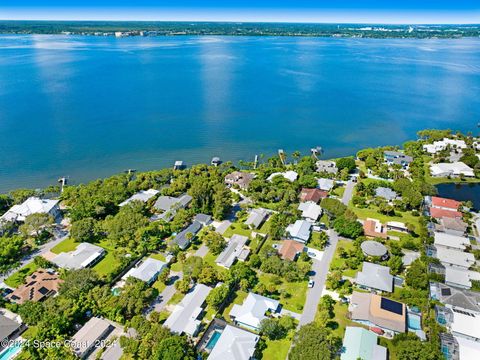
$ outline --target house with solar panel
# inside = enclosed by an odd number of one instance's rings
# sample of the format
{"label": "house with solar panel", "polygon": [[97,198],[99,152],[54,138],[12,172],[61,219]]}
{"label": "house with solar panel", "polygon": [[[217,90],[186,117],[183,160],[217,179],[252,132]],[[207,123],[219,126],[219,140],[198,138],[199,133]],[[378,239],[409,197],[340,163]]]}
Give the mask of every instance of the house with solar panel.
{"label": "house with solar panel", "polygon": [[407,309],[405,304],[386,298],[376,294],[368,293],[353,292],[349,306],[349,315],[352,321],[368,326],[373,331],[381,335],[392,337],[396,334],[406,332],[407,328]]}

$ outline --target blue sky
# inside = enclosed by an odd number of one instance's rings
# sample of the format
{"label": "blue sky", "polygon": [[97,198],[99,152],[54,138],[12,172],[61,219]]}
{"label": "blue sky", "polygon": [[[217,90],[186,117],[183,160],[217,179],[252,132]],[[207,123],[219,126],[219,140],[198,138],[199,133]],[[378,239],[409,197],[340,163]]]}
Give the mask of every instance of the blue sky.
{"label": "blue sky", "polygon": [[82,20],[152,20],[207,21],[266,21],[311,22],[405,23],[409,24],[428,23],[480,23],[480,0],[405,0],[401,1],[375,0],[315,0],[255,0],[232,1],[224,0],[168,0],[164,1],[142,0],[62,0],[0,0],[0,19]]}

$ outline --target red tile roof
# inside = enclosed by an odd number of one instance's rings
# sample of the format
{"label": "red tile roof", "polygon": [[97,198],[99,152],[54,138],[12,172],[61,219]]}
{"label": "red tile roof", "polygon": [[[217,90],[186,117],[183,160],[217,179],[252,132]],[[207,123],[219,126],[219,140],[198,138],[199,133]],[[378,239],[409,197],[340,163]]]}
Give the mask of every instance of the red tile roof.
{"label": "red tile roof", "polygon": [[328,195],[328,193],[329,192],[314,188],[304,188],[301,190],[300,197],[300,201],[303,202],[312,201],[316,203],[318,203],[322,198],[326,198]]}
{"label": "red tile roof", "polygon": [[440,218],[444,217],[451,218],[462,218],[462,213],[459,212],[454,210],[449,210],[431,207],[430,209],[430,213],[431,217],[436,218]]}
{"label": "red tile roof", "polygon": [[372,220],[368,219],[364,221],[364,223],[363,227],[365,236],[372,237],[387,238],[387,235],[386,228],[382,226],[382,232],[377,232],[375,228],[376,228],[376,222]]}
{"label": "red tile roof", "polygon": [[450,208],[448,209],[456,210],[460,207],[461,203],[458,201],[450,199],[438,197],[432,197],[432,206],[435,207]]}
{"label": "red tile roof", "polygon": [[279,251],[279,253],[282,259],[287,259],[293,261],[298,253],[302,252],[304,248],[303,244],[294,240],[284,240],[282,245]]}

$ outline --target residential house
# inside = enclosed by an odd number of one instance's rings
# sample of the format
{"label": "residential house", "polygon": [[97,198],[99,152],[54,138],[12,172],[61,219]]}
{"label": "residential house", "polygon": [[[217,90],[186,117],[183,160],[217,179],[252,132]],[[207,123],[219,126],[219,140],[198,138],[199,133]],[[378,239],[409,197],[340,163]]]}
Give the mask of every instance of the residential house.
{"label": "residential house", "polygon": [[165,262],[155,259],[149,257],[132,268],[122,277],[123,281],[130,277],[133,277],[137,279],[145,282],[150,285],[156,281],[159,274],[168,266]]}
{"label": "residential house", "polygon": [[207,359],[208,360],[248,360],[253,359],[256,346],[260,338],[260,336],[240,328],[227,324],[216,342]]}
{"label": "residential house", "polygon": [[164,196],[159,196],[153,207],[161,213],[158,218],[166,221],[170,221],[175,216],[176,212],[180,209],[186,208],[192,200],[191,196],[187,194],[184,194],[178,197]]}
{"label": "residential house", "polygon": [[392,335],[398,333],[402,333],[406,332],[407,325],[406,318],[406,308],[405,304],[382,297],[382,296],[370,293],[362,293],[354,291],[352,295],[349,307],[350,318],[354,321],[367,326],[380,328],[383,331]]}
{"label": "residential house", "polygon": [[251,210],[249,215],[245,223],[247,225],[252,229],[257,229],[264,223],[268,216],[268,212],[266,209],[260,208],[256,208]]}
{"label": "residential house", "polygon": [[475,174],[472,168],[462,162],[455,162],[453,163],[443,163],[431,164],[430,168],[430,172],[432,177],[458,177],[462,176],[469,177],[475,177]]}
{"label": "residential house", "polygon": [[444,139],[440,141],[436,141],[431,144],[429,144],[423,145],[423,150],[431,154],[435,154],[444,150],[449,146],[453,149],[465,149],[467,146],[464,140],[460,140],[444,138]]}
{"label": "residential house", "polygon": [[338,171],[338,169],[335,162],[333,161],[323,160],[319,160],[316,162],[316,166],[317,172],[322,173],[336,174]]}
{"label": "residential house", "polygon": [[150,189],[148,190],[142,190],[131,196],[131,197],[119,204],[120,207],[124,206],[128,204],[133,201],[140,201],[144,203],[145,203],[159,193],[159,191],[154,189]]}
{"label": "residential house", "polygon": [[237,186],[241,189],[244,190],[248,189],[250,182],[254,179],[255,175],[250,173],[237,171],[235,171],[225,176],[225,183],[230,186]]}
{"label": "residential house", "polygon": [[76,270],[85,268],[90,267],[98,263],[105,253],[105,251],[102,247],[88,243],[82,243],[77,246],[76,250],[69,252],[63,252],[54,257],[51,261],[59,267],[71,270]]}
{"label": "residential house", "polygon": [[212,288],[202,284],[196,284],[192,291],[186,294],[179,304],[176,305],[173,311],[163,325],[168,328],[173,332],[179,334],[186,334],[195,338],[200,328],[201,322],[200,318],[203,311],[205,301]]}
{"label": "residential house", "polygon": [[297,241],[304,243],[306,243],[309,239],[311,234],[311,230],[312,224],[309,222],[305,220],[298,220],[293,224],[291,224],[287,226],[286,231],[290,238]]}
{"label": "residential house", "polygon": [[316,222],[322,213],[322,211],[321,207],[314,202],[301,202],[298,207],[298,208],[302,213],[302,217],[308,221],[312,222],[312,223]]}
{"label": "residential house", "polygon": [[462,236],[458,236],[440,232],[434,232],[434,245],[437,247],[443,247],[449,249],[454,249],[464,251],[471,245],[468,238]]}
{"label": "residential house", "polygon": [[452,249],[448,249],[440,246],[435,246],[435,257],[440,260],[440,261],[445,267],[450,266],[460,268],[467,269],[475,264],[475,258],[473,254]]}
{"label": "residential house", "polygon": [[386,266],[378,265],[373,263],[367,262],[363,262],[363,266],[362,271],[357,273],[355,283],[361,288],[369,290],[376,290],[386,292],[393,292],[393,275],[390,274],[390,268]]}
{"label": "residential house", "polygon": [[325,178],[321,178],[317,180],[318,184],[318,188],[321,190],[329,192],[332,188],[333,189],[335,182],[334,184],[334,180]]}
{"label": "residential house", "polygon": [[203,225],[203,226],[207,226],[211,224],[212,222],[212,216],[205,214],[198,214],[194,217],[194,221],[196,221]]}
{"label": "residential house", "polygon": [[275,177],[280,176],[284,177],[287,180],[291,182],[294,182],[298,177],[298,173],[290,170],[291,171],[281,172],[276,172],[271,174],[266,180],[271,182]]}
{"label": "residential house", "polygon": [[281,246],[279,250],[279,254],[282,259],[285,260],[295,261],[298,255],[304,251],[304,244],[300,242],[293,240],[283,240]]}
{"label": "residential house", "polygon": [[18,304],[22,304],[27,301],[32,301],[34,302],[41,301],[50,296],[53,296],[57,293],[61,283],[64,282],[60,278],[58,273],[50,270],[39,269],[25,278],[24,285],[21,285],[11,293],[6,296],[7,299]]}
{"label": "residential house", "polygon": [[363,227],[365,236],[372,238],[381,238],[386,239],[387,237],[387,229],[379,220],[370,218],[367,218],[363,223]]}
{"label": "residential house", "polygon": [[238,325],[255,331],[259,331],[260,324],[263,319],[268,318],[265,314],[269,311],[274,313],[277,312],[280,304],[277,300],[272,299],[250,292],[242,305],[235,304],[230,311],[230,316],[234,323]]}
{"label": "residential house", "polygon": [[248,237],[236,234],[234,234],[231,238],[226,247],[219,255],[216,260],[217,265],[224,267],[228,269],[232,266],[237,259],[243,261],[247,260],[250,250],[245,246],[248,241]]}
{"label": "residential house", "polygon": [[480,281],[480,273],[473,271],[456,268],[450,267],[445,267],[445,284],[454,287],[465,289],[470,289],[472,286],[472,281]]}
{"label": "residential house", "polygon": [[384,159],[387,164],[392,165],[399,165],[405,168],[406,167],[413,161],[412,157],[400,152],[396,151],[384,151]]}
{"label": "residential house", "polygon": [[477,342],[480,342],[480,314],[465,311],[454,308],[451,310],[453,317],[451,321],[447,327],[454,336]]}
{"label": "residential house", "polygon": [[407,233],[409,232],[408,228],[405,223],[394,221],[389,221],[391,222],[387,222],[386,225],[388,231],[393,231]]}
{"label": "residential house", "polygon": [[450,308],[454,308],[480,314],[480,293],[467,290],[437,282],[430,282],[429,288],[430,292],[430,298],[438,301]]}
{"label": "residential house", "polygon": [[462,214],[459,210],[461,206],[460,202],[455,200],[432,196],[434,197],[426,197],[425,202],[429,210],[430,216],[437,219],[445,218],[455,218],[462,219]]}
{"label": "residential house", "polygon": [[189,226],[177,234],[171,242],[177,245],[183,250],[184,250],[190,245],[191,241],[195,239],[197,235],[203,227],[202,224],[197,221],[193,221]]}
{"label": "residential house", "polygon": [[317,203],[322,199],[328,197],[328,192],[317,188],[302,188],[301,192],[300,193],[300,202],[312,202]]}
{"label": "residential house", "polygon": [[114,330],[114,326],[106,320],[97,317],[93,317],[76,333],[75,333],[71,340],[72,349],[76,356],[82,359],[87,358],[99,345],[100,341],[105,339]]}
{"label": "residential house", "polygon": [[23,222],[30,215],[38,213],[47,214],[51,216],[56,220],[58,220],[60,216],[60,210],[58,204],[60,200],[41,199],[37,197],[30,197],[21,204],[14,205],[5,213],[1,216],[0,220],[7,222]]}
{"label": "residential house", "polygon": [[[7,341],[16,339],[26,328],[25,326],[17,322],[2,314],[0,314],[0,341],[1,343],[0,348],[0,353],[3,349],[4,345]],[[8,357],[4,358],[8,360]]]}
{"label": "residential house", "polygon": [[387,350],[385,347],[378,345],[378,336],[371,331],[358,327],[347,326],[344,334],[342,352],[340,358],[342,360],[356,360],[360,359],[379,360],[387,360]]}
{"label": "residential house", "polygon": [[439,219],[439,223],[434,225],[437,232],[443,232],[454,235],[459,236],[464,236],[467,231],[467,224],[458,218],[443,217]]}
{"label": "residential house", "polygon": [[379,187],[375,189],[375,195],[376,197],[380,197],[388,201],[391,201],[395,200],[398,196],[396,192],[389,188],[383,187]]}

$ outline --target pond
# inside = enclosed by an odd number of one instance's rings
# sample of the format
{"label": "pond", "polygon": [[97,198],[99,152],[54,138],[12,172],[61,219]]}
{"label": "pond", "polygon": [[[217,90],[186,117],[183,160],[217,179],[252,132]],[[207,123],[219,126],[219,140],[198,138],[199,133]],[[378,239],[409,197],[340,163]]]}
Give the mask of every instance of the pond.
{"label": "pond", "polygon": [[442,197],[454,199],[460,201],[465,201],[469,200],[473,202],[474,207],[476,210],[480,210],[480,183],[472,184],[465,184],[450,183],[446,184],[441,184],[437,185],[438,195]]}

